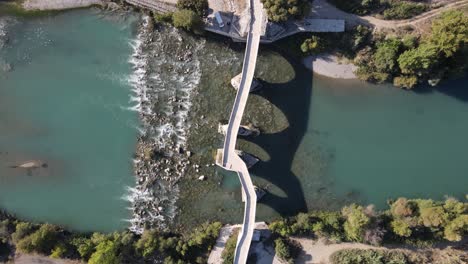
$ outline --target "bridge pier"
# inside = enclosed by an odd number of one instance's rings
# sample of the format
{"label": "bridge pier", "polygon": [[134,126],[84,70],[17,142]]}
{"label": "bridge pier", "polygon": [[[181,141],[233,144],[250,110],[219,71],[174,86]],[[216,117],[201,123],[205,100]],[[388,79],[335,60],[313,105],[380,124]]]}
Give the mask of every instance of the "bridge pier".
{"label": "bridge pier", "polygon": [[[242,72],[231,79],[231,83],[232,87],[236,90],[238,90],[240,86],[242,76]],[[252,83],[250,87],[250,92],[254,92],[259,90],[263,87],[261,83],[256,79],[254,77]]]}

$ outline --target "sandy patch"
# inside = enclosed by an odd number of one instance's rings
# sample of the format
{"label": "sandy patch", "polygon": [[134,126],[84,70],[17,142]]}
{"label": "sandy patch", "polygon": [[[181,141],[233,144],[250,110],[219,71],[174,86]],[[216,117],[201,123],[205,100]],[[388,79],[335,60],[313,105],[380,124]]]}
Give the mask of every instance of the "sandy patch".
{"label": "sandy patch", "polygon": [[308,68],[314,71],[314,73],[332,78],[349,79],[355,79],[357,78],[354,72],[357,70],[357,66],[350,63],[346,63],[340,62],[336,56],[328,54],[323,54],[319,55],[306,57],[303,61],[304,65]]}

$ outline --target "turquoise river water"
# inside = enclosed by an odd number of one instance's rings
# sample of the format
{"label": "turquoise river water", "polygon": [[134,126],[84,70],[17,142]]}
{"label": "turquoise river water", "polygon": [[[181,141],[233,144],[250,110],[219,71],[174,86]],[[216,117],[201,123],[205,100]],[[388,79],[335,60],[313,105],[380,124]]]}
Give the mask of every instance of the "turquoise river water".
{"label": "turquoise river water", "polygon": [[[136,37],[136,15],[110,14],[92,9],[66,12],[58,15],[24,19],[0,16],[0,67],[0,207],[25,218],[56,223],[81,230],[111,231],[129,226],[125,219],[130,218],[129,202],[122,198],[128,194],[127,188],[134,185],[132,162],[139,127],[138,114],[131,109],[131,88],[127,78],[133,73],[129,61],[132,51],[130,41]],[[290,61],[277,52],[262,49],[257,74],[264,82],[264,90],[252,96],[246,118],[263,128],[267,123],[274,128],[253,139],[241,140],[241,144],[264,160],[251,169],[256,184],[270,191],[259,204],[258,220],[266,220],[281,214],[288,214],[309,208],[336,208],[348,202],[372,203],[382,207],[388,199],[400,196],[442,199],[445,194],[464,198],[468,184],[468,79],[446,82],[438,89],[421,89],[417,92],[400,90],[386,85],[372,85],[357,81],[341,81],[315,76],[299,63]],[[222,139],[197,129],[206,123],[213,127],[221,119],[226,119],[232,105],[233,91],[226,88],[230,78],[241,69],[242,53],[219,42],[194,38],[169,29],[170,41],[187,41],[199,44],[193,54],[202,75],[193,99],[192,126],[189,132],[204,134],[208,139],[191,144],[195,159],[219,147]],[[182,199],[187,204],[181,204],[183,218],[215,218],[238,222],[243,217],[238,179],[207,165],[208,182],[196,181],[197,174],[181,183],[181,194],[184,198],[184,187],[197,188],[213,182],[216,187]],[[30,171],[9,167],[28,160],[42,160],[48,166]],[[151,64],[160,75],[173,68],[165,62]],[[158,54],[171,46],[165,44],[151,57],[158,60]],[[153,38],[156,43],[166,33],[162,31]],[[250,114],[257,105],[263,110],[255,115]],[[164,80],[155,84],[164,90]]]}
{"label": "turquoise river water", "polygon": [[[133,185],[132,158],[135,148],[138,122],[137,113],[128,110],[130,86],[125,81],[131,70],[128,61],[131,50],[128,42],[132,38],[135,18],[107,15],[96,10],[68,12],[58,15],[27,19],[0,17],[5,22],[8,32],[8,41],[1,51],[3,63],[9,63],[12,69],[0,73],[0,207],[27,219],[58,223],[81,230],[92,230],[109,231],[125,228],[128,224],[123,220],[130,218],[129,203],[123,200],[127,186]],[[28,160],[40,160],[48,164],[47,168],[34,169],[28,176],[27,171],[8,167]]]}

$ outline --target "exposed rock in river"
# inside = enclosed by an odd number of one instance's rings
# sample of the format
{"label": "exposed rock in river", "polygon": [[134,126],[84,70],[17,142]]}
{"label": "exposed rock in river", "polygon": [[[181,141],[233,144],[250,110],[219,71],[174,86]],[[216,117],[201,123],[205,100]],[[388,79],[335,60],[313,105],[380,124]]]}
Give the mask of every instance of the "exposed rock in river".
{"label": "exposed rock in river", "polygon": [[130,221],[132,225],[130,229],[135,232],[141,233],[145,227],[166,227],[167,222],[174,219],[176,210],[175,205],[179,192],[177,183],[185,174],[193,152],[186,150],[187,131],[190,126],[188,116],[191,106],[191,97],[200,80],[199,62],[196,51],[203,47],[204,42],[194,42],[184,41],[183,37],[175,28],[159,28],[155,31],[150,17],[146,15],[140,27],[137,38],[132,44],[134,53],[130,61],[133,65],[134,73],[129,79],[135,94],[132,100],[136,105],[131,109],[138,111],[143,124],[138,142],[134,163],[136,179],[136,186],[129,189],[129,194],[126,198],[132,203],[133,217]]}

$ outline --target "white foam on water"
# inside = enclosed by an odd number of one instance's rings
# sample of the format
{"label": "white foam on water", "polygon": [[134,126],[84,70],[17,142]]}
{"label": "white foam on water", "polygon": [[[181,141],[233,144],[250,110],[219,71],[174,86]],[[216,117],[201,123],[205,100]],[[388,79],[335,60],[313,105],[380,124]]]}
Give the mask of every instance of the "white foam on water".
{"label": "white foam on water", "polygon": [[[158,151],[168,149],[172,151],[186,147],[190,124],[188,120],[192,104],[192,96],[201,79],[201,64],[196,54],[204,47],[204,41],[198,41],[190,46],[182,38],[178,30],[171,28],[167,29],[162,33],[152,31],[150,16],[145,16],[135,39],[128,42],[133,51],[132,55],[128,60],[132,67],[132,74],[125,80],[132,88],[132,96],[128,99],[132,106],[125,109],[139,112],[143,127],[140,131],[140,135],[146,135],[145,144],[156,146]],[[167,168],[163,171],[157,171],[155,176],[154,169],[147,169],[149,165],[145,165],[145,169],[137,169],[137,187],[127,188],[127,194],[121,198],[128,201],[132,204],[133,218],[125,220],[130,223],[129,230],[136,233],[143,233],[143,227],[148,224],[164,227],[166,221],[175,217],[178,188],[176,183],[178,178],[182,177],[184,169],[178,173],[174,173],[174,167]],[[138,159],[133,161],[136,168],[146,161]],[[172,156],[171,152],[164,155]],[[153,37],[159,38],[153,42]],[[173,53],[171,49],[177,49]]]}

